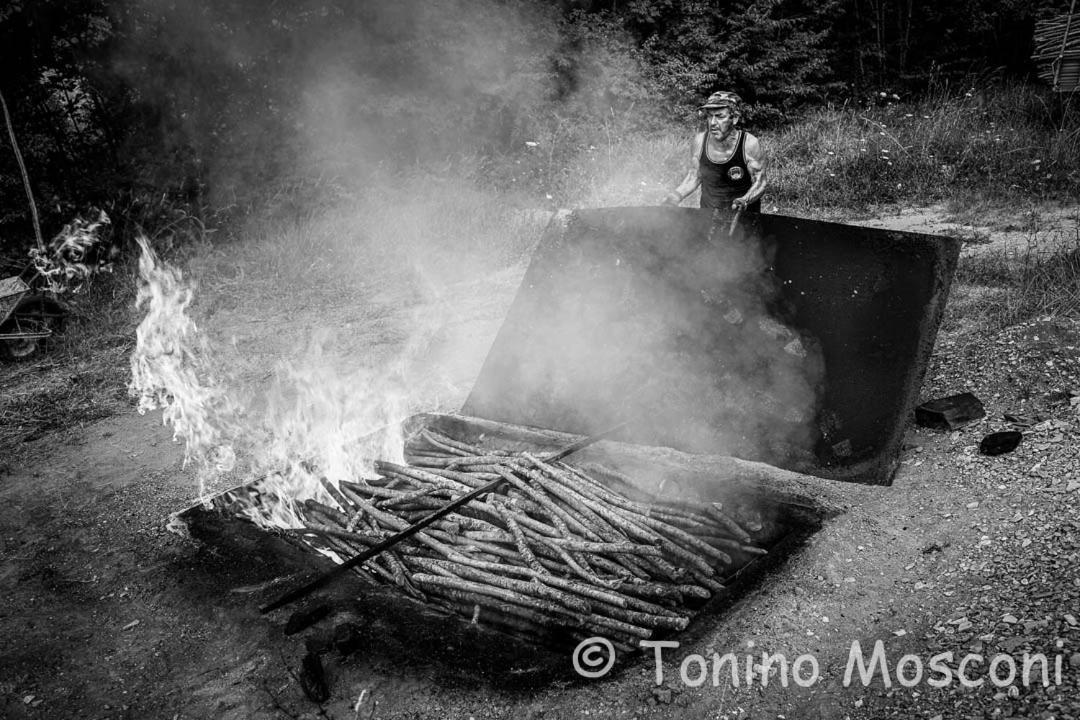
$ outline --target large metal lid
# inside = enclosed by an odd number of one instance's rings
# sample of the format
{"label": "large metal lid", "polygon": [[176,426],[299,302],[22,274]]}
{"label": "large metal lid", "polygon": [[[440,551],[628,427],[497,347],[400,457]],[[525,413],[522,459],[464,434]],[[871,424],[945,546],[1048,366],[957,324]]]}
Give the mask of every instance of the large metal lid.
{"label": "large metal lid", "polygon": [[731,217],[705,210],[666,208],[619,208],[576,212],[553,223],[546,231],[462,412],[493,420],[586,434],[629,420],[623,439],[698,453],[733,455],[819,475],[870,483],[889,483],[897,464],[904,424],[916,400],[959,252],[958,240],[768,215],[752,216],[731,231]]}

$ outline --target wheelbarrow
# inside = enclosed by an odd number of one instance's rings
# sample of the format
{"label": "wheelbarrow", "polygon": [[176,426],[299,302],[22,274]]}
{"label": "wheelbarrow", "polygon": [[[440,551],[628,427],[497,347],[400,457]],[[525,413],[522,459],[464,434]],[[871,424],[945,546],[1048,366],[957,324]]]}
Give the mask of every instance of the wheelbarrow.
{"label": "wheelbarrow", "polygon": [[18,274],[0,279],[0,359],[11,361],[31,357],[41,348],[44,341],[59,331],[68,312],[68,306],[52,292],[43,287],[40,274],[33,264],[29,264]]}

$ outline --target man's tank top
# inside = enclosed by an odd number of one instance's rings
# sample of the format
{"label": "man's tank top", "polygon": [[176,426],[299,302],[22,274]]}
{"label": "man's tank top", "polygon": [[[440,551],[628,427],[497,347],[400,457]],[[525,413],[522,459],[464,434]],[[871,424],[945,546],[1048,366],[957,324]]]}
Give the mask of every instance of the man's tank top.
{"label": "man's tank top", "polygon": [[[736,199],[743,196],[753,183],[744,156],[745,132],[739,130],[739,137],[734,151],[725,163],[716,163],[709,159],[707,150],[708,146],[708,134],[704,139],[701,154],[699,160],[701,185],[700,208],[718,208],[730,210],[732,202]],[[747,206],[747,211],[760,212],[760,199]]]}

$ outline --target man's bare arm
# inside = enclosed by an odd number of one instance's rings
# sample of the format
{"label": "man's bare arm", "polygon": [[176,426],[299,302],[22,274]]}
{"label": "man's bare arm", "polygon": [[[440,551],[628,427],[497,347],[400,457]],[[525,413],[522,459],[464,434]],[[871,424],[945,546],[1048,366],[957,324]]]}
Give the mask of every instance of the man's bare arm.
{"label": "man's bare arm", "polygon": [[744,195],[733,202],[732,209],[736,210],[744,208],[757,200],[763,195],[767,185],[767,160],[764,150],[756,137],[747,133],[744,144],[744,158],[752,180],[752,185]]}
{"label": "man's bare arm", "polygon": [[705,139],[705,132],[697,134],[692,144],[692,157],[687,173],[681,183],[671,192],[667,195],[664,201],[665,204],[677,205],[694,191],[701,184],[699,161]]}

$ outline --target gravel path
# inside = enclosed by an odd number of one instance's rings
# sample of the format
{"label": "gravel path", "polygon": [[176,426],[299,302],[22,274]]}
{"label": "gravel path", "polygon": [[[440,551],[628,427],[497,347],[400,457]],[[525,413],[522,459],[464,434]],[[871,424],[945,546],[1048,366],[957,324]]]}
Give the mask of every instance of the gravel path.
{"label": "gravel path", "polygon": [[[966,688],[955,682],[941,689],[896,690],[880,694],[866,703],[866,712],[851,717],[993,718],[998,717],[1080,718],[1080,482],[1080,321],[1042,319],[1013,327],[993,338],[940,337],[925,391],[927,397],[968,390],[985,400],[988,417],[941,439],[940,479],[965,501],[963,514],[939,513],[942,525],[956,530],[948,560],[939,564],[934,575],[910,586],[910,599],[915,602],[936,595],[949,599],[926,619],[925,631],[911,640],[916,652],[923,657],[951,651],[957,659],[974,652],[984,656],[982,665],[969,664],[971,681],[990,687]],[[1015,452],[992,458],[978,453],[978,442],[986,432],[1018,428],[1025,437]],[[1040,674],[1033,673],[1031,687],[1022,686],[1024,656],[1040,653],[1049,658],[1049,687],[1042,687]],[[993,683],[1008,678],[1010,662],[1002,656],[993,678],[988,670],[998,654],[1012,658],[1017,668],[1017,683]],[[1060,676],[1055,676],[1055,661],[1060,657]]]}

